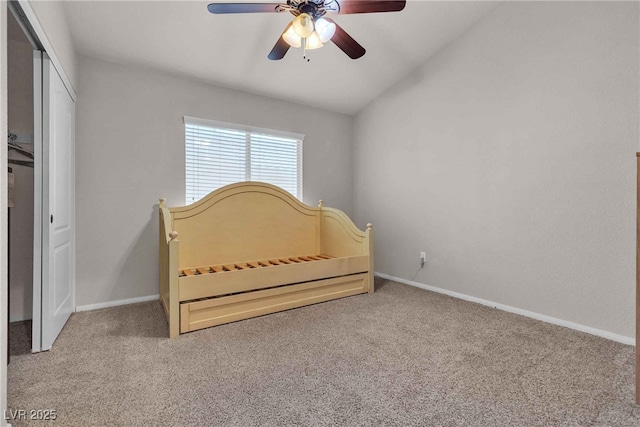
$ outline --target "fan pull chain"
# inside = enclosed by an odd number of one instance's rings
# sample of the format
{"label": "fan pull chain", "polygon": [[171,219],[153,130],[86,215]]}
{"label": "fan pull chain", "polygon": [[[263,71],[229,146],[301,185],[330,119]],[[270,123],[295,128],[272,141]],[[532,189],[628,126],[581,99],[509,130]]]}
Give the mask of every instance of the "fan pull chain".
{"label": "fan pull chain", "polygon": [[302,38],[303,54],[303,59],[304,59],[308,62],[310,62],[310,58],[307,55],[306,50],[307,52],[306,45],[307,47],[306,40],[307,40],[306,38]]}

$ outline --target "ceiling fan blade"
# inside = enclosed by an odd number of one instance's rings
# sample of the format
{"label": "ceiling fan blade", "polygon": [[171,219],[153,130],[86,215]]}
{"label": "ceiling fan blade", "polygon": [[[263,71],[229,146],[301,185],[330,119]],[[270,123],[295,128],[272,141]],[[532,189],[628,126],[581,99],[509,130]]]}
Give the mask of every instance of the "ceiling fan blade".
{"label": "ceiling fan blade", "polygon": [[336,25],[336,30],[331,40],[337,46],[346,54],[353,59],[357,59],[363,56],[366,52],[365,48],[363,47],[356,41],[347,33],[336,23],[331,19],[325,16],[324,19],[331,22]]}
{"label": "ceiling fan blade", "polygon": [[344,0],[342,1],[338,0],[339,6],[339,14],[375,13],[376,12],[394,12],[403,10],[406,4],[406,0]]}
{"label": "ceiling fan blade", "polygon": [[[271,51],[268,55],[268,59],[273,60],[278,60],[282,59],[289,50],[290,46],[284,39],[282,35],[281,35]],[[289,23],[285,29],[282,34],[289,30],[293,23]]]}
{"label": "ceiling fan blade", "polygon": [[208,5],[208,12],[215,14],[223,14],[246,13],[266,13],[277,12],[277,7],[281,4],[277,3],[212,3]]}

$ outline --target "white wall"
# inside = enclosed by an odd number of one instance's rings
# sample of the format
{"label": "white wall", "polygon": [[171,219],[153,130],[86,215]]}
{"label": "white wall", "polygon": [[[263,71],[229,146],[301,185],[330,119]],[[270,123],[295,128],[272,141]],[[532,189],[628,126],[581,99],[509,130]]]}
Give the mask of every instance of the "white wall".
{"label": "white wall", "polygon": [[[639,135],[639,82],[638,3],[584,2],[514,2],[500,7],[357,115],[354,127],[354,190],[356,217],[360,222],[373,221],[376,234],[376,271],[630,337],[634,334],[635,157]],[[427,267],[418,271],[420,250],[427,250]]]}
{"label": "white wall", "polygon": [[315,205],[321,197],[327,206],[336,207],[352,214],[352,176],[351,117],[187,80],[146,70],[119,65],[80,56],[76,130],[76,203],[77,233],[76,302],[78,306],[158,294],[157,202],[159,197],[166,197],[169,207],[184,204],[184,115],[305,134],[304,147],[304,202]]}
{"label": "white wall", "polygon": [[[14,207],[10,209],[10,244],[9,248],[10,260],[10,301],[9,305],[10,321],[19,321],[32,318],[33,294],[33,231],[34,187],[34,168],[22,165],[11,164],[14,176]],[[33,135],[33,51],[30,44],[23,41],[8,39],[8,124],[10,132]],[[27,158],[10,152],[8,157],[27,160]],[[9,15],[10,25],[17,25],[12,15]],[[33,145],[22,145],[29,150],[33,150]]]}
{"label": "white wall", "polygon": [[39,1],[29,0],[28,2],[46,35],[51,47],[49,53],[54,52],[71,84],[74,91],[77,87],[77,59],[70,30],[66,19],[66,15],[64,7],[65,1],[49,0]]}

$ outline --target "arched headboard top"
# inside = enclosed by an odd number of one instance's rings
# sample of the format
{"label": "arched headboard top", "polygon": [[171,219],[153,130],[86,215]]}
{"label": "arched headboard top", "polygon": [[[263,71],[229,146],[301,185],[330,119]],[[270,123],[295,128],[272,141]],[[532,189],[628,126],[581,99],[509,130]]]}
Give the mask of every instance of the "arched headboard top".
{"label": "arched headboard top", "polygon": [[284,190],[273,185],[259,182],[242,182],[223,187],[214,191],[196,203],[187,206],[170,208],[173,230],[177,231],[180,247],[179,263],[181,267],[195,267],[212,263],[225,263],[242,262],[272,258],[314,254],[320,252],[320,208],[309,206],[301,202]]}
{"label": "arched headboard top", "polygon": [[260,193],[270,195],[278,198],[286,202],[293,208],[306,215],[316,215],[319,209],[305,204],[300,201],[291,194],[281,188],[271,184],[254,181],[246,181],[232,184],[222,187],[212,192],[200,200],[192,204],[186,206],[169,208],[174,219],[181,219],[191,217],[203,212],[227,198],[238,194],[247,193]]}

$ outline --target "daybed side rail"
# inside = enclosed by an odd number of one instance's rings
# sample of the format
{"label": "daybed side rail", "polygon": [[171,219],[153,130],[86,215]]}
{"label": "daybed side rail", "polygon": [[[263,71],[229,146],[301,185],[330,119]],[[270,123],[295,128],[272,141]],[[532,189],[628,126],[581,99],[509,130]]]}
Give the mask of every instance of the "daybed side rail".
{"label": "daybed side rail", "polygon": [[373,267],[373,233],[372,224],[367,224],[367,231],[361,231],[345,213],[338,209],[324,207],[322,200],[319,205],[321,218],[320,223],[321,253],[336,257],[341,257],[365,255],[369,257],[368,286],[369,292],[373,292],[373,276],[374,272]]}
{"label": "daybed side rail", "polygon": [[372,223],[368,223],[366,233],[366,243],[368,251],[369,260],[368,283],[368,293],[374,293],[375,286],[374,281],[374,244],[373,227]]}
{"label": "daybed side rail", "polygon": [[353,222],[345,213],[338,209],[325,207],[321,205],[321,228],[320,232],[322,253],[330,256],[337,257],[356,256],[369,254],[369,249],[366,244],[367,232],[357,228]]}
{"label": "daybed side rail", "polygon": [[171,338],[177,338],[179,335],[179,289],[178,279],[179,275],[178,260],[179,248],[178,233],[172,230],[172,219],[170,211],[166,206],[166,200],[161,197],[159,205],[159,253],[160,257],[159,274],[160,283],[159,296],[169,324],[169,333]]}

